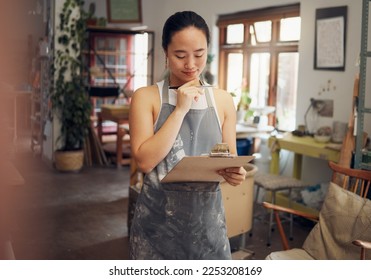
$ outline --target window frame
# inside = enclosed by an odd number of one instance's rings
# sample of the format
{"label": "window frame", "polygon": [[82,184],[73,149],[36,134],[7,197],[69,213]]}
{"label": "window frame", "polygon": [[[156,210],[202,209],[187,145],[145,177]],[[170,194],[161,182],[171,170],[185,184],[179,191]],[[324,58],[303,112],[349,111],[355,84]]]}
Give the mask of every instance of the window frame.
{"label": "window frame", "polygon": [[[300,3],[290,5],[277,7],[272,7],[229,14],[218,16],[217,25],[219,29],[219,66],[218,70],[219,86],[223,88],[227,88],[227,71],[228,67],[227,63],[228,54],[233,53],[243,53],[243,80],[246,81],[246,86],[250,87],[250,67],[251,57],[253,53],[269,52],[271,56],[270,67],[268,97],[267,106],[276,106],[277,93],[278,61],[279,53],[298,52],[299,46],[299,41],[279,41],[280,35],[280,20],[284,18],[295,17],[300,17]],[[268,20],[272,21],[272,38],[270,42],[264,43],[258,43],[256,46],[251,44],[250,28],[255,22]],[[239,44],[226,44],[227,34],[227,27],[232,24],[244,24],[244,41]],[[269,117],[269,125],[275,125],[275,117],[272,113]]]}

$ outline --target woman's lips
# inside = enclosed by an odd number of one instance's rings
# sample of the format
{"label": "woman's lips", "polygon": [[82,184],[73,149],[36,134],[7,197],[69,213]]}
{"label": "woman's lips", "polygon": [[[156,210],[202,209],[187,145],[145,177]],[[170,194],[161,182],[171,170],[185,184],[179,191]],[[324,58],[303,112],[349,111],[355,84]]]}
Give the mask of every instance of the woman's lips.
{"label": "woman's lips", "polygon": [[183,71],[184,74],[190,77],[195,75],[197,71]]}

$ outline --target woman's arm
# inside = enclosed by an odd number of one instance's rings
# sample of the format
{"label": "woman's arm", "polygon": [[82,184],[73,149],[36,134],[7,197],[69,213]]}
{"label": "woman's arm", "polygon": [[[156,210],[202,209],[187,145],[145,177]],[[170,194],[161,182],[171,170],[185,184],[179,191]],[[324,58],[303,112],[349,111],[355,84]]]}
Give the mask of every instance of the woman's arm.
{"label": "woman's arm", "polygon": [[160,108],[160,100],[157,88],[155,86],[139,88],[133,95],[130,107],[129,125],[130,129],[130,139],[132,155],[134,158],[138,167],[142,172],[147,173],[153,169],[169,152],[176,138],[184,116],[176,111],[173,112],[164,125],[155,135],[154,132],[154,122]]}
{"label": "woman's arm", "polygon": [[136,91],[133,96],[130,108],[129,124],[130,128],[130,137],[132,156],[135,160],[138,167],[142,172],[147,173],[153,169],[156,165],[164,159],[171,149],[175,141],[178,134],[185,115],[189,110],[193,99],[199,97],[200,91],[192,85],[199,80],[195,80],[185,84],[177,90],[177,103],[176,107],[156,134],[154,132],[154,124],[160,109],[161,104],[157,86],[153,86],[141,88]]}
{"label": "woman's arm", "polygon": [[[221,90],[216,90],[215,98],[218,110],[219,118],[221,122],[222,130],[222,139],[223,143],[227,143],[229,145],[230,153],[237,154],[236,141],[236,110],[234,105],[232,96],[228,92]],[[242,167],[235,168],[229,168],[218,171],[228,183],[235,186],[240,185],[245,179],[246,174],[246,170]]]}

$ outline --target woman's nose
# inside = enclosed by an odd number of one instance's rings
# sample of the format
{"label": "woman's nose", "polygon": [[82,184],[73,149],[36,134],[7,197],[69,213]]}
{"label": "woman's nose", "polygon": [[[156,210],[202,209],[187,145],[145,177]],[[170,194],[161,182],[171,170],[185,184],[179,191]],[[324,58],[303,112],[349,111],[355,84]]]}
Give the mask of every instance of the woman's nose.
{"label": "woman's nose", "polygon": [[186,69],[193,69],[195,67],[194,62],[195,61],[191,58],[189,58],[186,62],[184,66]]}

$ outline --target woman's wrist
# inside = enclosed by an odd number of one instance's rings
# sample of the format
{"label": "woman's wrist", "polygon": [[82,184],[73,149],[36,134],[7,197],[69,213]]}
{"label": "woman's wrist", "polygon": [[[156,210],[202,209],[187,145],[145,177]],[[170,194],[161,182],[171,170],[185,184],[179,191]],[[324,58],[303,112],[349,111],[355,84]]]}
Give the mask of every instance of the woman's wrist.
{"label": "woman's wrist", "polygon": [[174,111],[173,112],[174,115],[177,119],[180,118],[183,120],[187,112],[183,110],[178,107],[175,107]]}

